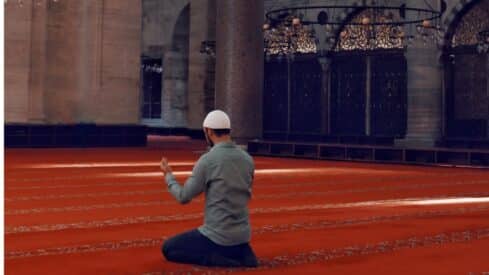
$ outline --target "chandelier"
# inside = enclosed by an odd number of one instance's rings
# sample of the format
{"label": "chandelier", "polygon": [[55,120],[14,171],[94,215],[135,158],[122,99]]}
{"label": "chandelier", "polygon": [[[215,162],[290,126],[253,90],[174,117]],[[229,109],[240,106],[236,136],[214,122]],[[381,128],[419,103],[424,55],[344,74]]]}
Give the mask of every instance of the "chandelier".
{"label": "chandelier", "polygon": [[489,50],[489,30],[485,30],[478,33],[478,40],[477,51],[480,53],[487,53]]}
{"label": "chandelier", "polygon": [[[411,7],[404,4],[396,6],[388,4],[392,1],[385,0],[381,1],[369,1],[369,4],[359,5],[338,5],[300,6],[276,9],[269,11],[266,15],[266,20],[263,26],[265,41],[265,52],[267,59],[271,56],[293,58],[297,54],[325,52],[345,50],[388,48],[402,48],[410,46],[416,41],[420,41],[425,44],[430,43],[438,44],[443,38],[443,31],[441,27],[441,17],[447,6],[445,1],[441,0],[440,10],[436,10],[425,1],[420,0],[420,4],[424,2],[425,7]],[[352,14],[347,14],[346,10],[353,10]],[[323,37],[318,39],[320,31]]]}
{"label": "chandelier", "polygon": [[293,59],[296,53],[300,53],[304,54],[317,52],[317,46],[318,42],[315,34],[314,29],[308,28],[303,24],[301,24],[300,19],[290,14],[287,14],[282,21],[276,22],[272,28],[269,23],[264,23],[264,31],[265,49],[266,57],[268,58],[272,55],[277,55],[280,59],[285,53],[288,57]]}

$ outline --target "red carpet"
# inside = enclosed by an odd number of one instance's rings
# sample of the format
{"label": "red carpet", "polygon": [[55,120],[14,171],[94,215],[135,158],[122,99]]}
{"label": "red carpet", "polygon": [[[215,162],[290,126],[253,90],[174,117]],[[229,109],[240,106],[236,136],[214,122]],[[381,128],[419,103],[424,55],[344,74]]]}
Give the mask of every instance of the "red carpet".
{"label": "red carpet", "polygon": [[209,269],[166,262],[160,254],[160,245],[165,238],[200,225],[202,221],[203,195],[184,207],[171,198],[159,173],[158,163],[162,155],[167,156],[180,181],[184,180],[205,147],[203,143],[182,139],[153,139],[149,148],[97,149],[6,149],[5,182],[5,253],[7,274],[201,274],[209,274],[230,272],[286,274],[463,274],[489,272],[487,253],[489,245],[489,170],[385,165],[270,158],[255,158],[257,170],[250,209],[253,232],[252,245],[262,265],[256,269]]}

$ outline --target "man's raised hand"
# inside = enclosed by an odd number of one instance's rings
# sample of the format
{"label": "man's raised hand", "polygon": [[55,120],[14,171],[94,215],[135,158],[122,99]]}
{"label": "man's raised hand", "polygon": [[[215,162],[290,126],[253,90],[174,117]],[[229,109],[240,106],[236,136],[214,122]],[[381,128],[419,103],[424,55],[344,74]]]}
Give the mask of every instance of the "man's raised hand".
{"label": "man's raised hand", "polygon": [[164,156],[161,160],[160,164],[160,168],[165,176],[166,176],[166,174],[171,172],[171,169],[168,163],[168,161]]}

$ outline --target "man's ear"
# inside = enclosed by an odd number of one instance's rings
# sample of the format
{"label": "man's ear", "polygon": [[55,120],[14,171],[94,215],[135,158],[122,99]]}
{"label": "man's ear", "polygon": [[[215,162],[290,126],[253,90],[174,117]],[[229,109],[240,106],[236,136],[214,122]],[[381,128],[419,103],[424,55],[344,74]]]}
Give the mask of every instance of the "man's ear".
{"label": "man's ear", "polygon": [[215,135],[214,131],[212,129],[208,128],[207,129],[208,132],[207,133],[209,137],[214,137]]}
{"label": "man's ear", "polygon": [[204,132],[210,139],[211,132],[210,128],[204,128]]}

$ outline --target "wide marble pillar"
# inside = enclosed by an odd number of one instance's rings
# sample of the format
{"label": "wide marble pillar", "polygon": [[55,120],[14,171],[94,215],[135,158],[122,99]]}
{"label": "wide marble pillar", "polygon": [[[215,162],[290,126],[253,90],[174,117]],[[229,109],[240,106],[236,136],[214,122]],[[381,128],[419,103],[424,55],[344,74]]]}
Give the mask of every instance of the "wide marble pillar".
{"label": "wide marble pillar", "polygon": [[186,124],[186,109],[194,107],[192,106],[187,107],[188,71],[188,57],[185,53],[178,51],[169,51],[164,54],[163,63],[166,69],[163,74],[163,87],[164,91],[162,95],[162,114],[163,126],[171,128],[183,128]]}
{"label": "wide marble pillar", "polygon": [[399,143],[412,146],[434,146],[436,142],[440,137],[442,132],[442,115],[441,74],[437,49],[424,48],[408,49],[407,57],[408,67],[408,98],[407,129],[406,138]]}
{"label": "wide marble pillar", "polygon": [[211,56],[200,52],[202,41],[215,41],[215,36],[216,26],[215,22],[216,16],[216,0],[204,0],[202,1],[194,1],[190,3],[190,24],[189,47],[188,88],[188,104],[190,107],[187,112],[187,127],[197,133],[202,133],[202,123],[206,115],[214,106],[214,85],[215,59]]}
{"label": "wide marble pillar", "polygon": [[36,5],[32,5],[31,46],[30,50],[31,58],[29,81],[29,122],[41,123],[45,121],[44,106],[44,81],[46,65],[46,50],[47,18],[47,0],[40,0]]}
{"label": "wide marble pillar", "polygon": [[[397,141],[399,145],[421,147],[430,147],[434,146],[441,136],[442,132],[442,81],[441,74],[442,68],[440,62],[440,51],[435,43],[431,41],[424,43],[421,41],[416,41],[412,46],[408,47],[406,57],[408,65],[407,80],[408,97],[407,112],[407,131],[405,139]],[[417,0],[409,0],[408,5],[415,7],[419,4]]]}
{"label": "wide marble pillar", "polygon": [[221,109],[229,114],[232,122],[232,136],[239,143],[244,143],[248,140],[262,137],[262,100],[263,78],[263,36],[262,27],[264,15],[264,5],[263,0],[217,0],[216,39],[216,80],[215,84],[216,92],[215,100],[217,109]]}

